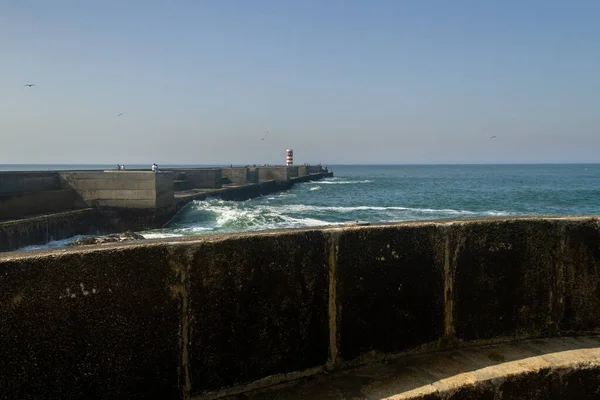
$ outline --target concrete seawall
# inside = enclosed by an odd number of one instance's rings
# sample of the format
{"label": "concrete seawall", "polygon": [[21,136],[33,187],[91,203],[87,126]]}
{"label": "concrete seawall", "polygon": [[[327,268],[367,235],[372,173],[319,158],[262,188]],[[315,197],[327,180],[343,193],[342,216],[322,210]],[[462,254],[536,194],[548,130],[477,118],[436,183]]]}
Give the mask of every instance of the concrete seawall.
{"label": "concrete seawall", "polygon": [[[442,221],[263,232],[251,234],[226,235],[27,253],[10,253],[0,256],[0,386],[8,398],[65,396],[69,398],[96,397],[105,392],[116,398],[213,398],[298,378],[398,357],[517,340],[597,333],[600,326],[600,219],[590,217]],[[591,382],[600,386],[600,375]]]}
{"label": "concrete seawall", "polygon": [[[187,183],[204,188],[174,193],[174,172],[156,174],[146,171],[73,171],[25,174],[24,175],[5,173],[4,180],[11,184],[3,187],[6,193],[0,193],[0,252],[14,250],[24,246],[48,243],[49,239],[57,240],[81,234],[113,233],[130,230],[135,231],[159,228],[169,221],[181,208],[191,201],[212,198],[240,201],[291,188],[296,183],[321,179],[333,175],[329,172],[321,172],[280,181],[267,181],[258,183],[224,187],[217,183],[221,178],[221,171],[217,169],[192,170],[179,168],[177,173],[185,173]],[[25,193],[9,192],[26,187],[30,192]],[[248,169],[250,175],[257,169]],[[78,210],[87,210],[84,214]]]}

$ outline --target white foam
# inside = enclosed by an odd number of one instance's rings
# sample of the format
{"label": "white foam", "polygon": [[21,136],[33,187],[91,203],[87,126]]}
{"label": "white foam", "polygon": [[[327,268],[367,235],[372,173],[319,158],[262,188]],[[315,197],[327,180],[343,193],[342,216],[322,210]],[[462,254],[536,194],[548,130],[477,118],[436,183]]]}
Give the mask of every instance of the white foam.
{"label": "white foam", "polygon": [[347,184],[361,184],[372,183],[372,181],[370,180],[333,180],[333,177],[332,180],[322,180],[318,181],[308,182],[306,183],[310,185],[313,184],[313,185],[320,184],[328,184],[332,185],[334,184],[338,185]]}
{"label": "white foam", "polygon": [[65,247],[66,245],[76,241],[81,238],[85,237],[85,235],[77,235],[72,237],[64,239],[57,240],[53,240],[45,244],[35,245],[26,246],[18,249],[24,251],[28,251],[44,249],[48,249]]}
{"label": "white foam", "polygon": [[146,233],[141,233],[142,236],[146,239],[153,239],[164,238],[177,237],[184,236],[181,234],[162,232],[148,232]]}
{"label": "white foam", "polygon": [[264,206],[272,212],[297,213],[324,212],[333,212],[348,213],[358,211],[397,211],[417,213],[434,214],[467,215],[488,215],[499,216],[512,215],[509,212],[492,210],[479,212],[467,210],[444,209],[422,208],[414,207],[392,206],[324,206],[302,205],[284,205],[280,206]]}

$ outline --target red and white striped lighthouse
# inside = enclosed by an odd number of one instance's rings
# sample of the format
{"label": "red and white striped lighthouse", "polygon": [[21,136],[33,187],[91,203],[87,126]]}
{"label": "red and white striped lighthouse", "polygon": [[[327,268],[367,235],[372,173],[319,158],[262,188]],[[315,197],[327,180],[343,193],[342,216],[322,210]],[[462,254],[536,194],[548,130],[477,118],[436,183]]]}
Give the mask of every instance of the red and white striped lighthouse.
{"label": "red and white striped lighthouse", "polygon": [[286,165],[288,166],[292,166],[293,164],[293,150],[291,149],[287,149],[286,152]]}

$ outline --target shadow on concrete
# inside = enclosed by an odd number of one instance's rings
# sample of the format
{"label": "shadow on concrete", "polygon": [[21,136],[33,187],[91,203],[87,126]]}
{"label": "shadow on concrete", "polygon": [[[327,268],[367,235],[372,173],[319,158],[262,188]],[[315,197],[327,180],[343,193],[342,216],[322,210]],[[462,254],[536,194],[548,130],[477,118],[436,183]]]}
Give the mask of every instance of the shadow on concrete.
{"label": "shadow on concrete", "polygon": [[[600,365],[600,336],[582,336],[534,340],[453,350],[425,355],[405,357],[326,375],[321,375],[227,398],[245,400],[290,399],[382,399],[392,397],[396,399],[434,399],[440,396],[454,393],[450,398],[487,398],[479,386],[502,385],[514,385],[511,379],[526,377],[532,378],[533,374],[542,372],[545,379],[554,370],[559,371],[576,370],[583,366],[594,366],[597,370]],[[524,381],[517,389],[523,391],[535,388],[530,382]],[[460,395],[465,389],[477,393],[464,396]],[[505,399],[511,388],[503,387]],[[595,393],[596,387],[583,388]]]}

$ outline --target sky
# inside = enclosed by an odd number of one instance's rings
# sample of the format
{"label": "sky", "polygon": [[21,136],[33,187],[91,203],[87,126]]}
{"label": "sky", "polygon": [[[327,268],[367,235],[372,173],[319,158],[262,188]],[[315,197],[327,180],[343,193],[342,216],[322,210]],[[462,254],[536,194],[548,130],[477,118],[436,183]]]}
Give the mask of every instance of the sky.
{"label": "sky", "polygon": [[600,162],[600,1],[482,0],[328,0],[213,0],[161,1],[1,0],[0,5],[0,164],[21,163],[228,164],[283,163],[286,148],[293,148],[296,163],[359,164],[570,162]]}

